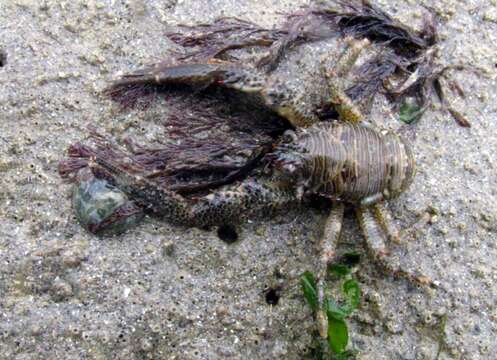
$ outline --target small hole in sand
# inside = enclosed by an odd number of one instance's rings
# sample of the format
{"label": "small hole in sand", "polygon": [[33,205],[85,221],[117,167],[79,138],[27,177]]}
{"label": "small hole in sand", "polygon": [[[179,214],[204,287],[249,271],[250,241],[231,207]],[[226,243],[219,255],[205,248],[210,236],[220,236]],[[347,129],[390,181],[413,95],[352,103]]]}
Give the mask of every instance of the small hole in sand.
{"label": "small hole in sand", "polygon": [[356,253],[347,253],[343,255],[343,261],[342,259],[343,264],[349,267],[357,266],[356,265],[360,263],[361,258],[360,254]]}
{"label": "small hole in sand", "polygon": [[1,50],[0,51],[0,68],[5,66],[7,62],[7,57],[6,53]]}
{"label": "small hole in sand", "polygon": [[223,225],[218,228],[217,233],[219,238],[223,241],[229,244],[236,242],[238,239],[238,234],[235,227],[232,225]]}
{"label": "small hole in sand", "polygon": [[277,305],[279,301],[280,297],[280,293],[278,289],[271,288],[266,291],[265,300],[266,298],[266,303],[270,305]]}

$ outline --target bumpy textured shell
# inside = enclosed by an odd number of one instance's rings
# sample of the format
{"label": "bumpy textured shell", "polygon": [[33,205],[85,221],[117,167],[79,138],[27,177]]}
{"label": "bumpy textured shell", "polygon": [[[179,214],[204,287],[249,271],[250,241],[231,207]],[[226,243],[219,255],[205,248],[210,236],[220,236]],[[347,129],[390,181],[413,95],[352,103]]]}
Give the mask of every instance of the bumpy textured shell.
{"label": "bumpy textured shell", "polygon": [[298,147],[304,151],[303,175],[307,182],[306,186],[310,192],[319,194],[343,201],[357,202],[367,197],[382,194],[386,199],[397,195],[406,189],[412,180],[415,169],[415,162],[409,146],[397,135],[393,133],[382,134],[373,128],[360,125],[344,123],[321,123],[305,131],[297,139]]}

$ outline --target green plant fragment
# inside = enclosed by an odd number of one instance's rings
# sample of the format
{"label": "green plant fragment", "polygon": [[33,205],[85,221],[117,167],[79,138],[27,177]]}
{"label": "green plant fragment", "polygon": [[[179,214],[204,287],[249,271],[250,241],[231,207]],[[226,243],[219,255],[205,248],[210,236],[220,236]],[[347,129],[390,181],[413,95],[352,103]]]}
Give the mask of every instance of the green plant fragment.
{"label": "green plant fragment", "polygon": [[346,296],[346,300],[345,311],[349,314],[355,310],[359,306],[360,300],[360,296],[361,294],[359,285],[356,280],[350,279],[345,281],[342,287],[343,292]]}
{"label": "green plant fragment", "polygon": [[301,284],[303,291],[305,297],[313,312],[316,312],[318,309],[318,302],[317,287],[315,277],[313,273],[307,271],[302,274],[301,279]]}
{"label": "green plant fragment", "polygon": [[348,331],[347,326],[344,320],[339,320],[334,318],[329,315],[328,320],[328,343],[331,350],[336,354],[342,354],[345,350],[347,346],[348,342]]}
{"label": "green plant fragment", "polygon": [[326,307],[326,311],[328,316],[328,319],[332,318],[338,320],[343,320],[346,316],[350,315],[349,314],[344,307],[339,306],[333,299],[326,299],[325,303]]}
{"label": "green plant fragment", "polygon": [[423,114],[425,110],[425,109],[420,107],[416,104],[405,101],[401,105],[399,109],[399,120],[407,124],[410,124],[418,120]]}

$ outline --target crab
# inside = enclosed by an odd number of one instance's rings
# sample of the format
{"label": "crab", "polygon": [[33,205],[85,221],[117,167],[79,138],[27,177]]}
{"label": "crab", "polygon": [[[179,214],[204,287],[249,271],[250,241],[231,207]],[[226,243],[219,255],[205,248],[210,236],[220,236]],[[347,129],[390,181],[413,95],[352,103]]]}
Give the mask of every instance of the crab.
{"label": "crab", "polygon": [[[73,149],[75,158],[86,158],[83,167],[87,166],[74,191],[74,205],[78,219],[91,232],[102,234],[117,234],[135,225],[148,213],[175,224],[203,228],[236,223],[253,216],[260,216],[306,202],[315,195],[330,201],[331,206],[319,244],[318,299],[320,304],[318,313],[319,331],[323,337],[327,337],[326,316],[322,309],[325,296],[324,281],[327,268],[335,259],[335,249],[340,235],[345,203],[354,207],[369,250],[376,261],[392,274],[422,285],[434,285],[433,281],[424,275],[403,268],[391,260],[387,245],[388,241],[399,241],[402,235],[385,203],[407,189],[415,174],[415,161],[410,146],[395,133],[380,131],[368,123],[359,102],[376,94],[382,86],[389,95],[416,96],[425,102],[427,89],[441,72],[430,72],[429,66],[434,54],[428,44],[376,10],[363,15],[367,19],[373,19],[363,37],[345,37],[345,46],[329,68],[322,65],[328,88],[325,107],[333,109],[332,121],[324,122],[320,113],[282,80],[259,67],[218,58],[234,45],[222,44],[208,58],[171,65],[160,65],[127,75],[113,84],[107,93],[118,100],[129,99],[127,93],[155,85],[162,88],[185,86],[196,92],[218,88],[240,95],[238,99],[266,113],[268,117],[284,119],[291,128],[257,155],[257,163],[264,170],[244,173],[242,178],[230,175],[205,194],[188,198],[155,179],[167,164],[151,174],[133,170],[127,157],[81,147]],[[395,60],[379,68],[371,66],[387,59],[384,51],[367,64],[367,75],[352,86],[346,81],[363,49],[369,47],[378,37],[388,45],[401,38],[418,50],[406,57],[394,56]],[[273,65],[281,59],[281,53],[297,38],[305,39],[304,33],[280,32],[280,39],[273,39],[272,57],[261,63]],[[252,44],[256,39],[238,44],[238,49]],[[358,20],[353,13],[341,18]],[[355,23],[346,21],[343,28]],[[394,30],[389,35],[384,29]]]}
{"label": "crab", "polygon": [[[165,78],[170,82],[212,82],[248,92],[247,83],[251,83],[249,92],[270,109],[285,114],[295,126],[295,130],[288,130],[264,156],[263,162],[267,171],[215,190],[204,196],[188,199],[154,181],[149,177],[131,171],[119,161],[111,157],[91,156],[88,165],[97,180],[81,182],[75,195],[78,218],[88,218],[89,210],[97,208],[97,201],[107,197],[105,191],[90,192],[96,187],[102,188],[102,181],[108,181],[108,192],[122,192],[123,205],[133,216],[133,221],[140,218],[134,209],[139,208],[174,224],[204,228],[235,223],[251,216],[269,215],[277,211],[306,201],[312,196],[319,196],[328,200],[332,204],[319,245],[320,268],[318,274],[318,300],[323,306],[324,298],[324,280],[328,266],[335,258],[335,248],[340,235],[345,203],[353,205],[367,244],[373,258],[392,274],[404,277],[413,282],[425,285],[434,284],[426,276],[406,270],[390,261],[387,240],[399,242],[400,234],[384,202],[397,196],[409,187],[415,173],[415,161],[410,146],[394,132],[381,132],[362,120],[364,117],[348,98],[337,104],[339,117],[335,122],[318,122],[305,126],[301,123],[295,123],[300,116],[289,116],[288,108],[282,105],[288,100],[276,97],[280,102],[269,103],[264,86],[256,86],[253,74],[229,67],[224,64],[180,65],[163,71],[160,76],[154,76],[157,82],[163,82]],[[342,73],[350,67],[360,47],[351,46],[337,62],[337,66],[331,73]],[[107,219],[98,222],[99,230],[105,232],[121,216],[115,216],[113,208],[122,211],[120,206],[113,206]],[[320,335],[327,337],[326,315],[321,311],[318,315]],[[337,96],[346,96],[334,82],[331,92]],[[135,207],[128,205],[130,200]]]}
{"label": "crab", "polygon": [[[320,120],[311,105],[303,100],[278,77],[273,77],[254,67],[245,66],[235,63],[214,59],[205,63],[182,64],[173,66],[161,66],[127,75],[112,84],[111,91],[120,91],[152,84],[164,86],[186,86],[195,89],[204,89],[213,86],[220,87],[228,91],[237,93],[243,97],[243,101],[264,114],[267,121],[275,122],[275,119],[283,119],[288,125],[284,127],[275,126],[278,135],[289,125],[291,129],[309,128],[320,124]],[[109,183],[105,185],[101,182],[91,183],[92,175],[85,171],[78,179],[78,189],[73,202],[81,223],[90,231],[98,234],[117,233],[140,220],[139,212],[132,205],[126,195],[117,196],[119,189]],[[341,120],[352,123],[360,123],[364,118],[360,109],[342,88],[343,79],[350,72],[362,50],[370,44],[368,39],[357,40],[349,38],[346,46],[332,68],[328,70],[324,70],[329,87],[330,103]],[[70,149],[70,155],[76,162],[82,161],[81,168],[87,165],[84,159],[92,158],[102,161],[114,161],[114,166],[120,167],[122,171],[148,179],[157,179],[171,167],[170,159],[154,156],[150,152],[137,155],[149,157],[154,166],[150,169],[138,166],[138,171],[129,165],[138,162],[133,157],[105,148],[99,151],[75,143]],[[229,174],[221,181],[212,181],[188,188],[195,190],[217,186],[237,180],[240,173],[250,173],[243,166],[240,170]],[[268,140],[251,152],[258,154],[252,162],[258,165],[265,162],[260,160],[270,157],[270,152],[279,141],[277,137],[269,147]],[[72,164],[62,164],[59,170],[64,177],[67,172],[72,172],[79,167]],[[174,192],[181,193],[181,187],[154,181],[157,186],[165,187]],[[133,221],[127,222],[124,218],[133,214]],[[186,156],[183,151],[180,156]]]}

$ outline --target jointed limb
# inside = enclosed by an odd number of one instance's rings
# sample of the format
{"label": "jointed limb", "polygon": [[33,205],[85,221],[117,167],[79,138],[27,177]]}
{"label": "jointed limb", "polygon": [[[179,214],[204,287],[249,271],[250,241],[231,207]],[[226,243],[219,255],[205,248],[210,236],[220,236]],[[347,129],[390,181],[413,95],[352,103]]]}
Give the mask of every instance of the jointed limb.
{"label": "jointed limb", "polygon": [[355,64],[361,53],[366,47],[370,45],[370,41],[367,39],[356,40],[356,39],[351,38],[347,40],[347,45],[345,49],[337,61],[333,70],[334,75],[338,76],[340,78],[347,76]]}
{"label": "jointed limb", "polygon": [[375,217],[380,224],[387,235],[388,240],[397,243],[401,242],[400,232],[398,228],[393,219],[391,211],[386,207],[384,203],[380,202],[373,205],[373,209]]}
{"label": "jointed limb", "polygon": [[201,198],[193,202],[188,201],[178,194],[159,186],[148,179],[131,174],[110,160],[104,160],[96,158],[89,163],[94,172],[105,174],[114,182],[116,186],[127,194],[132,199],[150,211],[170,222],[189,226],[202,227],[238,222],[251,215],[262,215],[281,208],[297,200],[294,189],[281,189],[271,184],[250,179],[246,180],[237,186],[227,186],[216,192]]}
{"label": "jointed limb", "polygon": [[324,308],[324,300],[325,280],[328,267],[335,256],[335,251],[341,231],[343,219],[344,209],[343,203],[334,203],[330,213],[326,221],[323,234],[319,244],[320,254],[320,259],[318,275],[318,281],[317,285],[318,291],[318,310],[317,314],[318,328],[321,337],[326,338],[328,331],[328,322],[326,312]]}
{"label": "jointed limb", "polygon": [[238,222],[252,215],[263,216],[297,201],[296,195],[294,189],[280,189],[275,186],[268,183],[257,181],[253,179],[247,179],[238,186],[227,186],[218,191],[200,199],[192,206],[191,211],[192,225],[198,227],[220,225],[228,223]]}
{"label": "jointed limb", "polygon": [[385,270],[397,277],[403,277],[414,283],[425,285],[433,285],[432,281],[427,277],[423,275],[418,275],[402,268],[399,263],[394,263],[385,243],[385,238],[381,228],[371,209],[361,206],[356,211],[358,220],[366,241],[367,246],[373,257]]}
{"label": "jointed limb", "polygon": [[366,39],[360,40],[350,39],[346,48],[337,61],[334,67],[330,70],[325,72],[330,90],[330,101],[343,121],[358,122],[363,120],[363,116],[360,110],[353,102],[346,93],[343,84],[343,78],[348,74],[355,63],[364,47],[368,46],[371,43]]}
{"label": "jointed limb", "polygon": [[242,89],[242,91],[254,91],[259,90],[263,81],[257,72],[222,60],[214,59],[204,63],[181,64],[175,65],[164,65],[149,69],[138,71],[134,73],[126,75],[121,79],[114,82],[111,87],[110,90],[119,88],[123,86],[140,85],[186,85],[198,88],[204,88],[212,84],[237,89]]}

